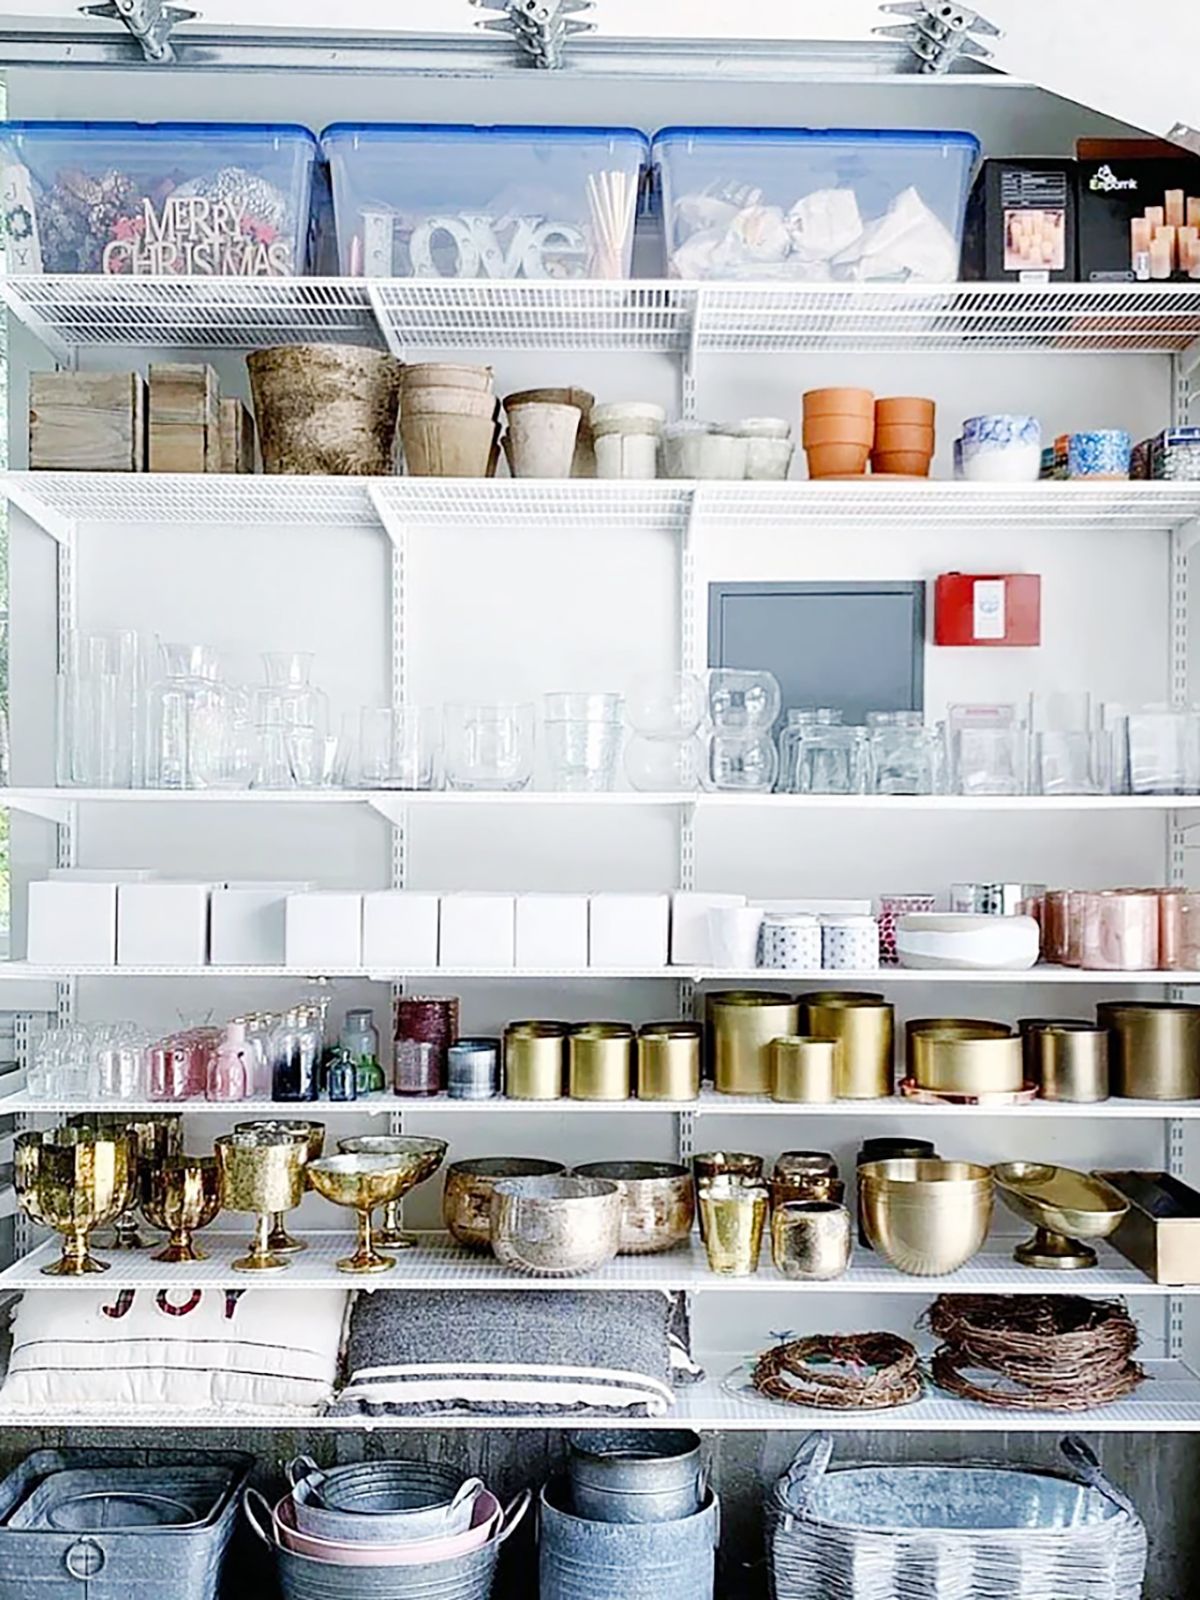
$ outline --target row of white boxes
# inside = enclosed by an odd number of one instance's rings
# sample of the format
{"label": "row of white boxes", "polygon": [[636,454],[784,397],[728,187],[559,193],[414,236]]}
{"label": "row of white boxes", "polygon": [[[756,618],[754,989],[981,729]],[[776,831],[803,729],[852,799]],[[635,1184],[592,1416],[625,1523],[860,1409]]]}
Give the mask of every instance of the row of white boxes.
{"label": "row of white boxes", "polygon": [[[59,868],[29,886],[27,957],[32,964],[70,968],[113,965],[177,967],[278,965],[318,973],[327,969],[403,970],[432,968],[562,970],[598,968],[636,971],[711,964],[708,933],[709,909],[745,905],[745,896],[694,892],[573,894],[318,890],[303,882],[194,883],[162,880],[148,872]],[[829,909],[834,902],[764,902],[780,909]]]}

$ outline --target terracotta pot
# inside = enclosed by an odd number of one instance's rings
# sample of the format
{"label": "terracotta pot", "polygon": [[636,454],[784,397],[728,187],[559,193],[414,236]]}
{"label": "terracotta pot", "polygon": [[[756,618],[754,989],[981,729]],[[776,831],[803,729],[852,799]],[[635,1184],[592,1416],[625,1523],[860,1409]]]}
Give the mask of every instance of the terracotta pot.
{"label": "terracotta pot", "polygon": [[871,457],[872,472],[877,474],[928,477],[931,461],[931,456],[922,452],[895,452],[893,453],[874,453]]}
{"label": "terracotta pot", "polygon": [[459,477],[478,478],[488,475],[496,429],[491,419],[457,415],[419,414],[401,416],[401,429],[407,474],[414,476]]}
{"label": "terracotta pot", "polygon": [[936,406],[934,401],[919,397],[893,397],[876,400],[875,413],[877,427],[896,425],[921,425],[932,429],[935,424]]}
{"label": "terracotta pot", "polygon": [[402,409],[405,414],[451,414],[496,419],[499,409],[499,402],[494,395],[488,392],[459,387],[422,385],[405,387],[402,398]]}
{"label": "terracotta pot", "polygon": [[874,418],[875,398],[871,391],[853,388],[829,388],[805,392],[802,397],[804,417],[813,417],[832,414],[857,414]]}
{"label": "terracotta pot", "polygon": [[490,390],[492,382],[492,371],[491,367],[449,363],[422,363],[403,367],[402,384],[405,390],[415,387],[432,385],[463,388],[483,391]]}
{"label": "terracotta pot", "polygon": [[865,472],[869,451],[868,447],[847,443],[830,443],[815,446],[806,450],[810,478],[816,479],[834,476],[859,475]]}
{"label": "terracotta pot", "polygon": [[935,446],[935,430],[921,426],[891,425],[882,428],[876,427],[874,438],[874,448],[877,453],[893,453],[897,451],[907,451],[922,450],[932,453]]}
{"label": "terracotta pot", "polygon": [[804,420],[802,434],[804,447],[843,443],[851,443],[863,446],[869,450],[874,442],[875,435],[872,420],[864,417],[841,414]]}

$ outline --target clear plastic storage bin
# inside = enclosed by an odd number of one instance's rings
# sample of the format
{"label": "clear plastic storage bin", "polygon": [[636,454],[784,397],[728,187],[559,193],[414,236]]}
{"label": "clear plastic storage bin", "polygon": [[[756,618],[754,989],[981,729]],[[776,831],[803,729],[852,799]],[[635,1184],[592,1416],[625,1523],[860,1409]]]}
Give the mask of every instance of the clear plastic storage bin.
{"label": "clear plastic storage bin", "polygon": [[948,281],[957,279],[965,203],[979,144],[971,134],[959,132],[668,128],[654,137],[653,159],[661,180],[669,276],[686,279],[766,279],[812,281]]}
{"label": "clear plastic storage bin", "polygon": [[326,129],[321,138],[332,172],[341,270],[348,276],[519,279],[628,278],[641,174],[648,160],[648,141],[634,129],[412,125],[337,125]]}
{"label": "clear plastic storage bin", "polygon": [[317,148],[313,135],[301,127],[269,125],[14,122],[0,125],[0,141],[8,273],[21,274],[87,273],[144,276],[170,275],[280,277],[303,273],[308,236],[311,181]]}

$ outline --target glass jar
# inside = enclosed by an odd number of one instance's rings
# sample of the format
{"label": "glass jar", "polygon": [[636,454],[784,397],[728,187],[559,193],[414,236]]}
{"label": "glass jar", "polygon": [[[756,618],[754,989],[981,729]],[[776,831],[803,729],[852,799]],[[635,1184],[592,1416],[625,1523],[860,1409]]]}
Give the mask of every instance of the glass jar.
{"label": "glass jar", "polygon": [[231,1021],[226,1027],[219,1047],[209,1062],[206,1086],[206,1098],[211,1101],[240,1101],[247,1096],[249,1079],[246,1063],[246,1027],[241,1021]]}
{"label": "glass jar", "polygon": [[535,707],[523,704],[449,704],[444,707],[445,759],[448,787],[461,790],[520,791],[530,786],[533,774]]}
{"label": "glass jar", "polygon": [[320,1063],[323,1052],[324,1034],[318,1013],[307,1007],[296,1007],[286,1013],[273,1034],[272,1051],[274,1061],[272,1097],[275,1101],[288,1102],[311,1101],[318,1099]]}
{"label": "glass jar", "polygon": [[920,712],[887,713],[887,722],[874,722],[868,717],[872,793],[888,795],[927,795],[939,792],[940,762],[939,740],[925,727],[923,716]]}
{"label": "glass jar", "polygon": [[716,731],[709,735],[706,786],[718,791],[768,793],[774,788],[779,762],[778,753],[773,737],[767,732],[728,733]]}
{"label": "glass jar", "polygon": [[710,670],[708,677],[709,718],[714,728],[722,732],[771,731],[779,715],[781,706],[781,693],[778,681],[771,672],[723,668]]}
{"label": "glass jar", "polygon": [[357,1097],[358,1066],[354,1056],[344,1048],[339,1047],[334,1053],[328,1064],[327,1075],[328,1096],[331,1102],[345,1102],[354,1101]]}
{"label": "glass jar", "polygon": [[327,695],[310,682],[315,656],[306,652],[267,652],[262,655],[267,686],[258,692],[260,725],[281,725],[287,728],[311,728],[323,735],[329,731],[329,712]]}
{"label": "glass jar", "polygon": [[803,730],[797,753],[797,779],[795,793],[821,795],[852,795],[867,793],[869,769],[869,749],[867,729],[859,727],[846,727],[820,722]]}
{"label": "glass jar", "polygon": [[219,680],[217,653],[201,645],[161,644],[164,674],[149,695],[151,732],[148,781],[151,787],[176,790],[219,787],[223,780],[223,758],[230,707],[227,692]]}
{"label": "glass jar", "polygon": [[357,1009],[347,1011],[339,1042],[341,1050],[354,1062],[356,1075],[356,1095],[361,1096],[384,1091],[385,1079],[379,1057],[379,1035],[373,1023],[373,1012],[369,1009]]}

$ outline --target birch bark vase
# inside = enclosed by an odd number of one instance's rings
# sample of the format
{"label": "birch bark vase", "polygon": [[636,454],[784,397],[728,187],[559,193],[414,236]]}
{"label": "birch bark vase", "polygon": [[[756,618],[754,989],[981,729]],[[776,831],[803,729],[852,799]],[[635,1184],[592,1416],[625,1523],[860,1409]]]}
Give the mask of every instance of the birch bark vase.
{"label": "birch bark vase", "polygon": [[386,476],[394,472],[401,364],[388,354],[363,347],[314,344],[278,347],[252,353],[247,359],[259,429],[264,471],[272,475],[337,475]]}

